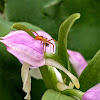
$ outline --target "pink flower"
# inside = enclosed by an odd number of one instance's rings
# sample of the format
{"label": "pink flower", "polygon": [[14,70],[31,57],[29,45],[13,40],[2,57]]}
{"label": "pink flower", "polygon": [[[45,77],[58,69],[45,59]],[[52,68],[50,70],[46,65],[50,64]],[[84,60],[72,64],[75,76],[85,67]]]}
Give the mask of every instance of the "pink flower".
{"label": "pink flower", "polygon": [[83,57],[79,52],[71,51],[72,50],[67,50],[69,55],[69,59],[75,70],[79,78],[80,75],[87,65],[87,63]]}
{"label": "pink flower", "polygon": [[91,88],[87,91],[85,91],[87,92],[83,95],[82,100],[100,100],[100,83]]}
{"label": "pink flower", "polygon": [[[4,40],[0,40],[0,42],[4,43],[7,48],[8,53],[9,52],[18,58],[21,62],[25,62],[29,64],[34,68],[35,67],[39,67],[44,65],[45,63],[43,48],[43,45],[40,40],[37,40],[33,38],[27,33],[24,31],[21,30],[17,31],[13,31],[11,32],[7,35],[3,37],[0,38]],[[49,39],[53,38],[48,34],[45,32],[41,31],[37,31],[37,32],[40,36],[44,36]],[[53,52],[53,47],[50,43],[49,46],[46,47],[46,51],[49,52]],[[55,44],[52,40],[51,42],[55,45]],[[55,53],[55,49],[54,47],[54,51]],[[34,34],[36,35],[35,32]]]}
{"label": "pink flower", "polygon": [[[3,37],[1,37],[2,41],[1,39],[0,42],[4,43],[7,48],[8,53],[9,52],[18,58],[22,63],[25,62],[31,65],[30,67],[33,68],[43,66],[45,63],[43,48],[43,43],[42,45],[40,40],[37,40],[33,38],[27,33],[24,31],[20,30],[18,31],[12,31],[7,35]],[[79,76],[86,66],[87,64],[86,62],[80,53],[74,51],[68,50],[69,57],[70,61],[74,67],[78,75]],[[55,53],[56,48],[55,45],[54,41],[49,41],[54,44],[54,52],[53,51],[53,45],[51,44],[50,43],[47,47],[46,45],[46,52],[50,53]],[[38,35],[41,36],[46,37],[48,40],[51,39],[53,38],[47,33],[42,31],[37,31]],[[33,32],[35,36],[37,36],[35,32]]]}

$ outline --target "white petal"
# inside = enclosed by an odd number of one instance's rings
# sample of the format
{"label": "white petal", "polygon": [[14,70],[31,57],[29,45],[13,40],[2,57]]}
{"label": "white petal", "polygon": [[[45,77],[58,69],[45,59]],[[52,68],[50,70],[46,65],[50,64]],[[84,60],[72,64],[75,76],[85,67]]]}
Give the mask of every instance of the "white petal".
{"label": "white petal", "polygon": [[57,76],[58,81],[63,83],[63,80],[61,75],[59,71],[54,67],[53,68],[56,74],[56,78]]}
{"label": "white petal", "polygon": [[31,69],[29,72],[29,73],[31,76],[32,77],[38,79],[43,79],[40,71],[39,68],[33,68],[35,69]]}
{"label": "white petal", "polygon": [[21,73],[21,75],[23,83],[23,91],[27,93],[25,97],[23,98],[29,100],[31,99],[30,93],[31,89],[31,78],[29,73],[29,69],[30,65],[28,63],[24,62],[22,66]]}

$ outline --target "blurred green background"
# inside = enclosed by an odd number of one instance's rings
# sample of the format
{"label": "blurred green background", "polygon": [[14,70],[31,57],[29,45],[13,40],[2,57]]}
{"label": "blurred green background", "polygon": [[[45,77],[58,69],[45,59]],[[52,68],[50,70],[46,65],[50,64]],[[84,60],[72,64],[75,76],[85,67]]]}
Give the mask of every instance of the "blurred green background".
{"label": "blurred green background", "polygon": [[[62,22],[69,16],[74,13],[79,13],[81,14],[81,18],[75,22],[75,23],[70,31],[68,39],[68,49],[69,49],[81,52],[82,54],[85,58],[87,60],[91,59],[98,50],[99,50],[100,46],[99,39],[100,41],[100,22],[99,24],[100,18],[100,12],[99,14],[100,9],[99,4],[100,6],[100,0],[0,0],[0,37],[5,35],[9,33],[9,31],[14,30],[10,28],[12,24],[17,22],[25,25],[29,28],[34,30],[35,31],[40,30],[42,29],[50,34],[53,38],[57,40],[59,27]],[[0,99],[3,100],[22,100],[25,95],[25,94],[22,90],[22,83],[20,75],[21,65],[19,61],[12,55],[7,52],[6,49],[4,45],[0,43]],[[37,80],[32,78],[32,90],[31,94],[32,96],[32,100],[40,100],[41,97],[46,89],[42,80]]]}

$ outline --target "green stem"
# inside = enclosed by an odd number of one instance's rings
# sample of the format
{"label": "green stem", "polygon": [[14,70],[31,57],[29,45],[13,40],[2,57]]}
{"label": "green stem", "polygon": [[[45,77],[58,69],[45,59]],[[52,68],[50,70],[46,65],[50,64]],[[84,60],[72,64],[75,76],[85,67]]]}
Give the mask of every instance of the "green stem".
{"label": "green stem", "polygon": [[67,89],[63,91],[62,92],[62,93],[68,95],[72,96],[76,96],[80,98],[81,100],[82,98],[82,97],[84,94],[84,92],[74,89]]}

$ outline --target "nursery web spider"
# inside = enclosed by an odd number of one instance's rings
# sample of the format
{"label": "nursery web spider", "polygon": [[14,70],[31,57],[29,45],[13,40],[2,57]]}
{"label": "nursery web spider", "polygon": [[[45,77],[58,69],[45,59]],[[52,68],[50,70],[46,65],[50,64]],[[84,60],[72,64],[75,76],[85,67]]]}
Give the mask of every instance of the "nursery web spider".
{"label": "nursery web spider", "polygon": [[[43,50],[44,48],[44,44],[45,46],[45,53],[46,51],[46,46],[50,46],[48,45],[51,44],[53,45],[53,53],[54,51],[54,44],[49,41],[53,40],[57,43],[59,43],[54,39],[50,39],[48,40],[46,37],[40,36],[39,37],[38,33],[31,29],[27,29],[30,30],[31,30],[31,31],[36,33],[38,35],[36,36],[35,37],[36,40],[40,40],[41,42],[42,44],[43,42]],[[27,30],[26,29],[26,31],[27,31]]]}

